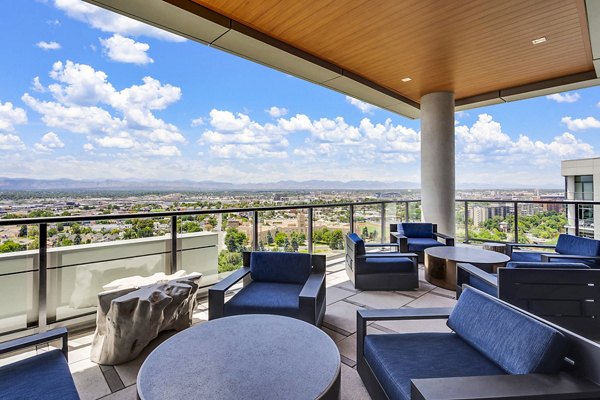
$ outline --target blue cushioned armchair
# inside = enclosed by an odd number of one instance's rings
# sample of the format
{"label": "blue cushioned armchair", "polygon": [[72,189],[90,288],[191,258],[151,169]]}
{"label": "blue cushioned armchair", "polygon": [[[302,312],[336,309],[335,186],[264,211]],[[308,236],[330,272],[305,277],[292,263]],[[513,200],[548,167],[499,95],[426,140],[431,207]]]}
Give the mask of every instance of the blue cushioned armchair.
{"label": "blue cushioned armchair", "polygon": [[593,339],[600,339],[600,289],[600,270],[592,269],[583,263],[509,262],[505,268],[498,268],[498,274],[487,273],[470,264],[457,264],[457,298],[461,297],[462,285],[469,285],[572,331]]}
{"label": "blue cushioned armchair", "polygon": [[437,225],[430,223],[408,223],[404,223],[390,224],[390,241],[400,244],[399,251],[405,253],[417,253],[419,263],[424,263],[424,250],[431,247],[442,246],[454,246],[454,238],[437,232]]}
{"label": "blue cushioned armchair", "polygon": [[55,349],[43,352],[19,361],[0,367],[0,399],[7,400],[37,399],[56,400],[74,400],[79,398],[68,364],[68,334],[66,328],[60,328],[54,330],[6,342],[0,344],[0,355],[6,354],[28,348],[35,348],[35,346],[57,340],[61,340],[62,350]]}
{"label": "blue cushioned armchair", "polygon": [[365,244],[362,238],[355,233],[351,233],[346,235],[346,271],[355,288],[363,290],[409,290],[419,288],[417,255],[413,253],[386,252],[376,253],[366,253],[366,247],[376,247],[387,246],[391,244]]}
{"label": "blue cushioned armchair", "polygon": [[[245,314],[276,314],[300,319],[320,327],[325,313],[325,267],[326,259],[324,255],[313,255],[297,253],[269,252],[243,252],[243,267],[230,275],[209,289],[209,320],[227,316]],[[225,293],[236,283],[244,278],[244,287],[225,303]]]}
{"label": "blue cushioned armchair", "polygon": [[[507,245],[507,253],[511,258],[512,261],[532,262],[572,262],[583,263],[593,268],[600,268],[600,241],[593,239],[564,234],[560,234],[556,246],[535,244],[521,244],[511,243]],[[544,251],[533,251],[519,250],[520,247],[547,249],[554,249],[555,253]]]}
{"label": "blue cushioned armchair", "polygon": [[[423,309],[357,310],[357,370],[373,400],[446,399],[571,399],[598,398],[600,391],[600,346],[475,289],[466,288],[454,309],[441,308]],[[446,319],[451,333],[429,332],[388,334],[368,334],[366,326],[372,322],[391,320]]]}

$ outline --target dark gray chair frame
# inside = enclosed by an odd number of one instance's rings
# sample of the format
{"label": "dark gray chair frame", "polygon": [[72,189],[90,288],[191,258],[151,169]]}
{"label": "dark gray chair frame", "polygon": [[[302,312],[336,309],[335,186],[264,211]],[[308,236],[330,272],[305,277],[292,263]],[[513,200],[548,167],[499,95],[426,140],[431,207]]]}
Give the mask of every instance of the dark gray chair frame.
{"label": "dark gray chair frame", "polygon": [[[554,259],[564,262],[569,262],[574,259],[579,260],[600,261],[600,256],[569,255],[565,254],[553,253],[555,254],[542,254],[540,262],[549,262]],[[512,258],[512,253],[514,249],[527,248],[545,249],[554,250],[556,246],[554,245],[533,244],[513,243],[506,243],[506,252],[508,256]]]}
{"label": "dark gray chair frame", "polygon": [[[557,374],[497,375],[469,377],[414,379],[411,383],[411,398],[420,400],[429,399],[441,400],[468,399],[520,400],[529,399],[562,400],[569,399],[600,399],[600,345],[579,336],[567,330],[506,303],[512,308],[559,330],[570,339],[571,345],[566,358],[564,370]],[[357,370],[370,395],[373,400],[390,400],[364,356],[364,339],[367,333],[367,324],[375,321],[404,320],[447,319],[451,312],[452,308],[425,308],[419,309],[357,310]],[[412,357],[409,353],[405,357]]]}
{"label": "dark gray chair frame", "polygon": [[[385,252],[379,253],[368,253],[364,255],[357,255],[354,242],[346,235],[346,272],[355,288],[361,290],[411,290],[419,287],[418,276],[418,256],[414,253],[394,253],[393,256]],[[405,257],[411,259],[413,266],[412,271],[405,272],[401,271],[388,273],[357,273],[355,268],[357,261],[368,258],[389,258],[392,257]],[[393,245],[398,247],[398,243],[365,243],[365,247],[383,247]]]}
{"label": "dark gray chair frame", "polygon": [[[303,288],[300,294],[299,302],[300,312],[300,319],[317,326],[321,326],[325,314],[326,302],[326,292],[325,281],[326,255],[312,255],[312,271]],[[243,254],[243,266],[216,284],[209,288],[209,320],[220,318],[224,316],[225,293],[234,285],[244,279],[244,285],[248,284],[252,281],[250,275],[250,260],[251,252],[245,251]],[[318,303],[322,303],[322,307],[318,308]]]}
{"label": "dark gray chair frame", "polygon": [[[408,237],[398,233],[397,223],[393,223],[395,224],[390,224],[390,242],[398,243],[400,248],[400,252],[407,253],[408,251]],[[451,236],[440,233],[437,232],[437,224],[433,224],[433,234],[437,240],[442,239],[446,246],[455,246],[455,239]],[[415,252],[418,256],[418,263],[424,263],[424,251]]]}
{"label": "dark gray chair frame", "polygon": [[0,344],[0,355],[1,355],[42,344],[61,339],[61,350],[67,362],[68,362],[68,332],[66,328],[63,327],[40,333],[8,341]]}
{"label": "dark gray chair frame", "polygon": [[499,268],[497,277],[491,276],[470,264],[457,264],[457,299],[462,291],[462,285],[469,283],[469,276],[475,276],[498,289],[498,298],[522,309],[588,338],[600,340],[600,270],[590,269],[568,269],[510,268]]}

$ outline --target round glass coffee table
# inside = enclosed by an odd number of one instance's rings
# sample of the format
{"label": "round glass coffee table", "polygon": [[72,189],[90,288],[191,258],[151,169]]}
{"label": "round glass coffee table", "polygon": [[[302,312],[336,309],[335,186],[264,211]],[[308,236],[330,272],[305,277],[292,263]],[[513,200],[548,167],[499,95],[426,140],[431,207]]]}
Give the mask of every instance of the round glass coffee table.
{"label": "round glass coffee table", "polygon": [[467,247],[442,246],[429,248],[424,251],[425,265],[425,279],[432,284],[452,291],[456,290],[456,263],[469,263],[478,267],[487,272],[496,272],[497,268],[502,267],[510,260],[509,256],[497,252]]}
{"label": "round glass coffee table", "polygon": [[139,399],[244,399],[340,399],[340,357],[338,349],[330,337],[316,327],[300,320],[280,316],[251,314],[217,319],[187,329],[173,336],[160,345],[147,357],[138,374],[137,389]]}

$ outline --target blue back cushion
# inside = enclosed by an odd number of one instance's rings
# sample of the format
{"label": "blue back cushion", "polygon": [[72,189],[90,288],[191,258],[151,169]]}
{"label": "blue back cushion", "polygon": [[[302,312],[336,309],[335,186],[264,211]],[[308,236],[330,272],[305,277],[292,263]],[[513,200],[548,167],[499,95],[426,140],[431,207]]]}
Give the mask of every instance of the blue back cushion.
{"label": "blue back cushion", "polygon": [[506,264],[506,268],[511,268],[515,269],[524,268],[557,269],[590,269],[590,266],[582,263],[570,262],[550,262],[552,263],[544,262],[531,262],[511,261]]}
{"label": "blue back cushion", "polygon": [[311,256],[308,254],[292,253],[274,252],[252,252],[250,260],[250,271],[252,279],[256,281],[268,282],[291,283],[304,284],[308,278],[311,272]]}
{"label": "blue back cushion", "polygon": [[401,223],[404,236],[411,238],[433,238],[433,223]]}
{"label": "blue back cushion", "polygon": [[363,239],[358,235],[355,233],[350,233],[349,235],[348,233],[348,238],[354,242],[355,250],[355,254],[358,255],[363,255],[366,253]]}
{"label": "blue back cushion", "polygon": [[592,239],[574,236],[575,235],[560,234],[556,246],[556,252],[560,254],[594,256],[600,256],[600,241]]}
{"label": "blue back cushion", "polygon": [[448,320],[448,326],[465,341],[478,350],[510,374],[549,373],[554,373],[558,372],[562,364],[568,341],[561,332],[530,317],[474,289],[466,287]]}

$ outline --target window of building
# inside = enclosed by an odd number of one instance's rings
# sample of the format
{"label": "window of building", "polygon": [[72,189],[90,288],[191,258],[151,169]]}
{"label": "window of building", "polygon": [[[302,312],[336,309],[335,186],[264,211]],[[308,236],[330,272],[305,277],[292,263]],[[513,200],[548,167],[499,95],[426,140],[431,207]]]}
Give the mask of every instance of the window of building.
{"label": "window of building", "polygon": [[581,176],[575,176],[575,192],[574,194],[575,200],[593,200],[593,175],[583,175]]}

